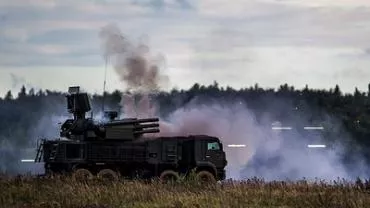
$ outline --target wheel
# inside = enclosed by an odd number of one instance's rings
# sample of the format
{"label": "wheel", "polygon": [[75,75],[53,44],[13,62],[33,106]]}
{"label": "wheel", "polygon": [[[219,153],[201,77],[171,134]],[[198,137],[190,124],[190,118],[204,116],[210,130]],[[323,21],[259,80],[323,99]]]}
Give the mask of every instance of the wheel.
{"label": "wheel", "polygon": [[198,172],[196,177],[197,179],[198,180],[204,183],[204,182],[207,183],[215,183],[217,182],[214,175],[208,171],[202,171]]}
{"label": "wheel", "polygon": [[118,173],[110,169],[104,169],[100,171],[99,171],[97,175],[98,178],[101,179],[112,181],[114,181],[118,180],[119,176]]}
{"label": "wheel", "polygon": [[166,170],[161,173],[160,177],[159,177],[161,182],[174,182],[179,180],[179,178],[180,178],[178,173],[172,170]]}
{"label": "wheel", "polygon": [[75,180],[88,180],[93,178],[93,174],[88,170],[83,168],[78,168],[80,169],[75,170],[72,175]]}

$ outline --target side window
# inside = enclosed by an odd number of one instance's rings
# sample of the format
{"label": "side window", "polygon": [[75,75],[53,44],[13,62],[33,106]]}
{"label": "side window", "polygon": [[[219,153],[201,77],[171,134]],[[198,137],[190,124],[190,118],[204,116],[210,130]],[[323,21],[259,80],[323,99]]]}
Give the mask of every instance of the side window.
{"label": "side window", "polygon": [[209,142],[207,148],[207,150],[220,150],[220,148],[219,143],[215,142]]}

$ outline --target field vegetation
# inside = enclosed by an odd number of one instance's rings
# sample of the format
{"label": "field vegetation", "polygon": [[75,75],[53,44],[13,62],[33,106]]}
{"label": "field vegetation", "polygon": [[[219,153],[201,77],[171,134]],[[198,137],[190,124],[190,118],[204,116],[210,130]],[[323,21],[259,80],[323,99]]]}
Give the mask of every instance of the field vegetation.
{"label": "field vegetation", "polygon": [[0,182],[0,206],[6,208],[39,208],[52,207],[75,208],[111,208],[134,207],[207,207],[290,207],[315,208],[319,207],[348,208],[370,207],[370,182],[359,180],[353,184],[342,180],[327,182],[318,180],[313,182],[309,182],[304,180],[293,182],[280,181],[266,182],[261,179],[254,178],[240,182],[232,181],[225,181],[215,184],[202,184],[194,180],[182,180],[176,183],[164,183],[154,180],[149,182],[120,180],[115,182],[103,180],[77,181],[72,178],[65,176],[54,178],[36,178],[27,176],[11,177],[2,176]]}

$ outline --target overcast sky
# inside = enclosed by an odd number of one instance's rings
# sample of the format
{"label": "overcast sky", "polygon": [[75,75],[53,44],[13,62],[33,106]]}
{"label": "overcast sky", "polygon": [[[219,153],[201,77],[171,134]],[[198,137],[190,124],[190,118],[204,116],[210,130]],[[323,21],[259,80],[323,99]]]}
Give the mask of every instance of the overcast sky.
{"label": "overcast sky", "polygon": [[[161,69],[170,77],[170,85],[166,87],[188,88],[196,82],[207,85],[216,80],[221,86],[246,87],[259,83],[263,87],[277,87],[284,82],[302,89],[307,83],[310,88],[332,88],[338,83],[344,92],[353,92],[356,86],[363,91],[367,91],[370,75],[370,1],[366,0],[175,0],[54,0],[0,0],[0,95],[3,96],[8,89],[18,91],[23,83],[28,87],[53,89],[64,91],[71,85],[79,85],[90,92],[101,92],[103,88],[104,72],[104,63],[99,32],[102,27],[111,23],[117,24],[125,35],[133,41],[141,40],[148,44],[154,55],[163,55],[165,62]],[[125,84],[120,82],[112,67],[108,66],[107,90],[123,89]]]}

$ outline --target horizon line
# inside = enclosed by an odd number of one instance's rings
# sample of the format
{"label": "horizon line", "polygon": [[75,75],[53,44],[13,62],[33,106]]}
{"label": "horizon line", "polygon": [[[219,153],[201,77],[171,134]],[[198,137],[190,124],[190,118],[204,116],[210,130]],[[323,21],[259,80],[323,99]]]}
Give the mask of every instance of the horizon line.
{"label": "horizon line", "polygon": [[[215,87],[221,91],[225,91],[229,88],[236,91],[249,90],[257,90],[272,91],[276,93],[281,91],[281,87],[287,87],[289,92],[293,86],[293,92],[302,92],[307,89],[307,90],[312,92],[323,91],[328,92],[332,91],[334,92],[337,85],[342,96],[343,95],[353,95],[356,93],[356,89],[361,94],[370,92],[368,91],[363,91],[359,90],[357,86],[355,86],[353,92],[346,92],[342,91],[339,84],[337,84],[333,87],[327,88],[313,88],[315,87],[310,88],[307,83],[304,87],[297,88],[299,87],[292,85],[287,84],[289,83],[280,84],[279,86],[275,87],[260,86],[258,83],[251,85],[243,87],[232,87],[226,84],[222,86],[216,81],[214,81],[213,84],[201,84],[196,82],[192,85],[186,88],[185,87],[181,88],[175,86],[171,88],[167,89],[152,90],[152,92],[147,94],[166,93],[170,93],[173,91],[187,91],[193,89],[198,84],[199,89],[204,88]],[[63,94],[68,92],[68,87],[75,86],[82,86],[80,85],[75,85],[67,86],[65,91],[56,89],[35,87],[28,84],[23,84],[18,88],[18,93],[22,90],[23,86],[27,91],[26,92],[27,95],[30,89],[34,89],[35,93],[40,91],[44,92],[49,91],[53,93],[59,93]],[[89,92],[82,88],[82,91],[92,95],[96,95],[101,96],[105,93],[111,94],[118,91],[119,93],[125,92],[129,92],[129,89],[123,90],[118,88],[114,88],[110,90],[101,91],[101,92],[94,91],[89,91]],[[6,90],[6,91],[3,97],[5,97],[6,93],[10,91],[15,99],[19,94],[14,95],[13,93],[16,88]]]}

